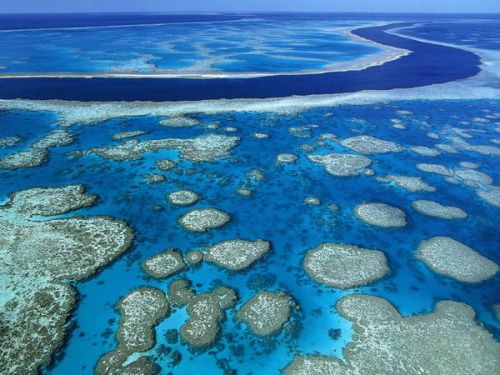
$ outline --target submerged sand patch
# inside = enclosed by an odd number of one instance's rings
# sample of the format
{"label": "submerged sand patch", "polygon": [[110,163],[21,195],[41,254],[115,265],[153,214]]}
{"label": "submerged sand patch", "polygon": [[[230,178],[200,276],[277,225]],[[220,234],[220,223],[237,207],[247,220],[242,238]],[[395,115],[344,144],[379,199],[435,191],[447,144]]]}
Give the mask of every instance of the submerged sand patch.
{"label": "submerged sand patch", "polygon": [[344,289],[365,285],[384,277],[389,273],[389,269],[386,257],[382,251],[365,249],[354,245],[329,243],[324,243],[313,249],[308,251],[304,261],[304,268],[309,275],[318,282],[324,285],[337,288]]}
{"label": "submerged sand patch", "polygon": [[304,199],[304,203],[309,204],[307,205],[317,206],[321,205],[321,201],[317,198],[313,197],[307,197]]}
{"label": "submerged sand patch", "polygon": [[249,197],[253,194],[253,191],[249,189],[240,188],[242,189],[236,189],[236,193],[242,196]]}
{"label": "submerged sand patch", "polygon": [[254,138],[259,139],[266,139],[270,138],[270,135],[266,133],[253,133]]}
{"label": "submerged sand patch", "polygon": [[384,374],[436,374],[447,375],[466,374],[487,375],[496,373],[500,365],[500,345],[484,327],[476,323],[474,310],[468,305],[452,301],[439,301],[431,314],[404,317],[386,300],[378,297],[366,295],[350,295],[341,299],[336,306],[341,315],[353,322],[354,336],[344,351],[344,361],[334,357],[314,355],[310,356],[295,356],[294,360],[283,371],[283,375],[361,375]]}

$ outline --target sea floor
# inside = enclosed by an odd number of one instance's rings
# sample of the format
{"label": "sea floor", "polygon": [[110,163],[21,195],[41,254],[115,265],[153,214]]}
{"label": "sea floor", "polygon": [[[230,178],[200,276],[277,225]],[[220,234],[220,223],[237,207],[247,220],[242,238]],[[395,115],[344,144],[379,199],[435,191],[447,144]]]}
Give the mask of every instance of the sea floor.
{"label": "sea floor", "polygon": [[[478,322],[500,340],[500,325],[492,308],[500,293],[499,274],[479,284],[466,284],[436,273],[414,256],[420,242],[435,236],[450,236],[499,264],[498,208],[484,200],[476,193],[480,190],[489,191],[499,184],[498,156],[500,152],[500,103],[496,100],[416,100],[383,102],[367,105],[339,105],[290,114],[238,112],[215,115],[200,113],[186,114],[192,121],[176,118],[171,120],[196,125],[188,127],[170,127],[159,124],[166,117],[150,116],[112,118],[91,124],[75,124],[67,129],[76,136],[73,144],[53,148],[46,163],[38,167],[0,172],[0,201],[6,201],[9,193],[30,188],[84,184],[89,193],[99,195],[98,205],[76,211],[78,215],[105,215],[125,220],[136,232],[133,248],[89,280],[74,284],[80,297],[68,325],[67,339],[43,374],[90,374],[101,356],[116,347],[115,335],[120,318],[115,306],[119,299],[137,287],[152,286],[165,291],[171,282],[180,278],[190,279],[195,290],[201,293],[222,285],[233,287],[239,296],[236,307],[227,311],[218,340],[210,348],[194,350],[180,340],[172,340],[172,329],[178,330],[187,317],[186,308],[177,308],[155,328],[157,344],[148,352],[164,373],[187,374],[220,374],[235,370],[242,374],[275,374],[288,365],[296,354],[320,354],[342,358],[343,350],[352,337],[352,324],[335,310],[335,303],[348,294],[363,293],[386,298],[405,316],[430,312],[438,300],[464,301],[476,311]],[[391,270],[385,278],[365,286],[344,290],[323,286],[311,278],[304,270],[303,263],[306,252],[325,242],[345,243],[384,251]],[[184,254],[194,249],[202,249],[221,241],[236,238],[254,240],[260,238],[271,242],[273,248],[264,258],[241,272],[228,271],[206,262],[165,280],[155,280],[141,270],[143,260],[168,248],[175,248]],[[211,162],[195,162],[185,159],[175,150],[145,152],[139,160],[114,161],[95,155],[71,156],[71,152],[124,143],[111,138],[120,131],[146,131],[134,139],[192,138],[209,134],[222,134],[241,138],[230,155]],[[256,336],[243,324],[235,319],[235,311],[260,290],[284,291],[293,297],[298,306],[279,334],[263,338]],[[400,151],[364,155],[372,160],[373,175],[339,177],[328,174],[323,166],[310,160],[307,156],[334,153],[361,154],[340,144],[344,138],[366,135],[397,143]],[[4,109],[0,114],[0,138],[20,136],[23,140],[15,146],[0,147],[0,158],[23,150],[58,126],[58,113]],[[408,224],[401,228],[381,228],[361,222],[352,211],[357,204],[373,201],[386,203],[404,210]],[[187,232],[177,220],[192,208],[215,207],[231,215],[231,221],[222,227],[199,233]],[[477,170],[491,177],[491,183],[448,178],[416,168],[418,163],[439,164],[451,169],[461,169],[460,162],[477,163]],[[412,200],[427,199],[466,210],[467,219],[446,220],[423,215],[412,208]],[[418,176],[437,190],[412,192],[376,179],[387,175]],[[187,188],[198,193],[202,199],[192,207],[174,207],[166,200],[167,193]],[[172,170],[160,171],[155,164],[160,159],[169,159],[178,163]],[[283,153],[295,154],[298,158],[294,163],[278,163],[276,157]],[[437,156],[427,156],[412,150],[413,146],[427,146]],[[151,183],[144,174],[163,174],[165,182]],[[251,196],[238,195],[237,189],[251,189]],[[306,204],[305,198],[318,198],[320,205]],[[269,138],[256,138],[255,133],[269,134]]]}

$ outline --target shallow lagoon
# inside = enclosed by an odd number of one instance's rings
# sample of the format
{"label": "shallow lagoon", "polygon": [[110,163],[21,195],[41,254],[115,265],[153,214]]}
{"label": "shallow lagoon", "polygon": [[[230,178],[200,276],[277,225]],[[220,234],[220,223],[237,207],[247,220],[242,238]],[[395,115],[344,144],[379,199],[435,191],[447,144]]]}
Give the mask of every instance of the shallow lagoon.
{"label": "shallow lagoon", "polygon": [[81,28],[2,31],[2,56],[0,60],[0,74],[21,73],[169,73],[184,74],[260,72],[272,73],[281,72],[298,72],[310,70],[330,70],[340,63],[353,61],[380,52],[380,48],[342,35],[342,30],[362,26],[362,21],[297,20],[293,21],[282,20],[250,19],[241,21],[202,23],[168,23],[164,24]]}
{"label": "shallow lagoon", "polygon": [[[497,209],[478,198],[473,187],[446,182],[445,177],[416,169],[417,163],[437,163],[453,168],[463,161],[474,162],[499,185],[498,156],[485,155],[469,150],[452,153],[444,152],[438,157],[423,156],[410,150],[394,153],[370,155],[375,176],[335,177],[327,174],[323,167],[308,160],[307,154],[356,153],[321,134],[332,133],[342,139],[363,134],[395,142],[404,147],[449,144],[464,129],[473,138],[464,138],[469,144],[498,146],[499,101],[480,100],[475,101],[432,101],[392,102],[366,106],[343,106],[319,109],[291,115],[247,112],[218,115],[189,114],[201,124],[188,128],[172,128],[159,125],[162,118],[151,116],[112,119],[91,125],[77,125],[70,128],[78,140],[72,145],[51,149],[49,163],[36,168],[0,172],[2,201],[10,192],[32,187],[85,183],[89,193],[99,195],[99,204],[76,213],[110,215],[127,221],[137,232],[134,248],[92,279],[76,284],[82,298],[76,308],[66,346],[57,353],[55,362],[44,374],[91,373],[100,356],[115,347],[114,334],[118,325],[118,315],[112,306],[124,295],[139,286],[156,286],[165,291],[171,281],[181,277],[189,278],[197,292],[208,291],[223,284],[236,288],[239,294],[238,309],[259,290],[282,290],[290,294],[301,308],[278,336],[259,338],[251,334],[246,326],[234,320],[234,310],[229,310],[217,345],[203,352],[192,353],[182,343],[169,344],[165,335],[168,329],[179,328],[186,318],[185,308],[179,309],[157,327],[157,345],[151,352],[166,373],[222,373],[224,369],[236,369],[242,373],[276,373],[290,362],[294,353],[339,355],[351,337],[351,324],[339,316],[333,305],[342,297],[355,291],[385,297],[405,315],[431,311],[436,300],[447,299],[462,301],[475,308],[479,319],[499,339],[500,326],[491,307],[499,293],[499,275],[479,285],[467,285],[436,274],[414,257],[419,241],[435,236],[450,236],[470,246],[483,255],[499,263]],[[389,276],[368,286],[344,291],[321,286],[305,273],[302,264],[306,251],[324,242],[342,242],[380,250],[386,254],[391,271]],[[180,159],[175,150],[144,154],[144,160],[115,162],[92,155],[76,159],[68,158],[68,152],[119,143],[112,140],[112,135],[127,130],[149,131],[137,139],[186,138],[215,133],[240,136],[240,142],[229,157],[212,163],[195,163]],[[143,260],[170,247],[178,249],[183,253],[233,238],[270,240],[273,246],[268,255],[245,271],[232,273],[206,263],[163,281],[152,280],[140,269]],[[47,134],[56,125],[56,114],[19,111],[0,112],[0,137],[21,135],[26,138],[18,146],[0,149],[0,156],[19,150]],[[403,209],[407,213],[408,227],[383,229],[365,224],[354,217],[353,209],[358,203],[380,201]],[[230,214],[232,220],[224,226],[205,233],[189,233],[177,223],[178,218],[192,208],[215,207]],[[412,208],[412,200],[428,199],[465,209],[469,215],[465,220],[445,220],[421,215]],[[435,192],[410,192],[391,184],[377,182],[375,177],[388,175],[418,176],[436,188]],[[201,200],[192,207],[173,207],[166,200],[167,193],[188,188],[201,195]],[[181,353],[182,359],[174,368],[172,355],[157,353],[162,343]],[[179,166],[162,173],[154,164],[161,159],[174,159]],[[299,157],[294,164],[276,164],[276,155],[289,152]],[[151,184],[142,175],[161,173],[168,177],[165,183]],[[314,206],[303,203],[306,197],[318,198],[322,205]],[[249,198],[235,193],[240,188],[252,189],[253,193]],[[265,178],[257,181],[247,175],[257,169]],[[256,139],[255,132],[270,134],[269,139]],[[237,133],[225,133],[224,127],[237,127]],[[393,126],[395,119],[406,126],[405,130]],[[215,130],[204,127],[218,122],[221,126]],[[301,127],[300,137],[288,130]],[[339,212],[328,209],[331,204],[339,205]],[[440,139],[428,137],[430,130]],[[162,205],[164,210],[154,210],[155,205]]]}

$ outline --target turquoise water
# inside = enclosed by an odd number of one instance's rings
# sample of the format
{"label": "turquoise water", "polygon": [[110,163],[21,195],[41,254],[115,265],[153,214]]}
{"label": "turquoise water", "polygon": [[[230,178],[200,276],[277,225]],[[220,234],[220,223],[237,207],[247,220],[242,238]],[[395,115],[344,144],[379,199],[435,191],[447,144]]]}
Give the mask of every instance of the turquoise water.
{"label": "turquoise water", "polygon": [[[158,125],[162,118],[151,116],[112,119],[92,125],[76,125],[71,129],[78,139],[73,145],[52,149],[49,162],[38,168],[0,172],[0,200],[4,200],[10,192],[37,186],[56,186],[75,183],[85,184],[89,192],[99,195],[99,204],[76,212],[83,215],[109,215],[126,220],[137,231],[133,248],[94,277],[76,285],[81,297],[70,323],[71,328],[66,344],[56,355],[55,362],[42,372],[49,374],[91,374],[99,356],[114,348],[119,316],[112,306],[134,287],[150,285],[166,290],[170,282],[180,277],[189,277],[198,293],[223,284],[236,288],[240,297],[236,310],[259,290],[284,290],[293,296],[301,308],[278,336],[260,339],[234,320],[233,311],[228,311],[222,327],[222,334],[215,346],[201,352],[193,352],[183,343],[168,343],[165,335],[168,329],[179,328],[186,316],[185,309],[179,309],[157,327],[157,345],[150,351],[165,373],[186,374],[199,373],[220,374],[229,369],[237,369],[238,373],[274,374],[289,363],[295,353],[341,355],[352,334],[350,323],[339,316],[333,306],[343,295],[360,292],[381,296],[393,303],[405,316],[430,311],[437,300],[448,299],[462,301],[472,306],[487,329],[500,339],[500,326],[491,309],[500,292],[499,275],[479,285],[470,286],[436,274],[413,257],[419,242],[437,235],[449,236],[468,245],[496,262],[500,262],[497,209],[478,198],[473,188],[447,183],[442,176],[422,172],[414,166],[418,163],[437,163],[452,167],[463,161],[480,163],[479,170],[492,177],[495,185],[499,185],[498,157],[462,150],[457,154],[445,153],[435,158],[421,156],[411,151],[371,156],[376,175],[341,178],[328,175],[321,165],[309,162],[307,153],[354,152],[329,141],[318,145],[322,133],[333,133],[342,138],[363,134],[394,141],[405,147],[449,143],[446,137],[458,134],[452,128],[466,129],[472,137],[465,140],[472,144],[494,146],[499,134],[494,131],[500,121],[500,103],[494,100],[458,101],[414,101],[332,107],[288,115],[248,112],[219,115],[191,114],[201,124],[192,128],[169,128]],[[175,150],[144,154],[144,160],[117,162],[92,156],[72,160],[67,153],[112,144],[112,135],[123,130],[145,130],[149,132],[138,139],[173,137],[189,138],[210,133],[237,135],[242,139],[229,157],[212,163],[194,163],[179,159]],[[323,287],[307,276],[302,267],[305,252],[323,242],[342,242],[385,251],[392,273],[384,279],[364,287],[345,291]],[[273,246],[271,253],[246,271],[232,274],[208,263],[169,279],[156,282],[140,270],[141,261],[171,246],[185,252],[233,238],[270,240]],[[187,233],[176,221],[188,208],[175,208],[166,203],[166,193],[185,188],[198,192],[204,198],[196,207],[216,207],[229,213],[233,218],[227,226],[202,234]],[[0,150],[0,156],[22,149],[54,128],[58,116],[50,113],[19,111],[0,111],[0,137],[20,135],[25,139],[19,146]],[[353,206],[364,201],[381,201],[402,208],[406,213],[410,224],[402,229],[384,229],[365,225],[353,216]],[[463,208],[470,216],[465,220],[448,221],[423,216],[412,209],[411,202],[417,199],[428,199]],[[437,192],[411,192],[376,182],[375,177],[389,174],[419,176],[437,188]],[[159,172],[153,164],[161,158],[176,158],[180,165],[164,174],[169,178],[166,183],[148,184],[141,175]],[[294,165],[277,165],[274,158],[283,151],[300,156]],[[262,182],[249,179],[248,172],[259,169],[266,178]],[[253,197],[239,196],[235,190],[244,186],[255,190]],[[311,196],[321,199],[321,206],[306,206],[304,199]],[[299,138],[289,133],[289,127],[306,127]],[[389,119],[400,119],[407,129],[395,129]],[[271,134],[268,140],[254,139],[253,132]],[[426,134],[430,131],[440,134],[441,140],[430,139]],[[238,128],[238,133],[224,133],[226,125]],[[220,129],[210,130],[203,126],[221,122]],[[327,206],[334,203],[341,207],[339,212],[330,211]],[[302,144],[312,145],[315,151],[302,151]],[[193,176],[184,172],[191,168],[197,171]],[[164,207],[161,212],[152,208],[158,204]],[[172,348],[169,355],[162,345]]]}
{"label": "turquoise water", "polygon": [[352,61],[379,52],[379,48],[360,43],[342,35],[336,29],[363,25],[362,21],[261,20],[257,19],[235,22],[191,23],[125,26],[5,31],[0,33],[2,40],[0,62],[0,74],[17,73],[149,73],[170,72],[174,73],[227,72],[284,72],[326,69],[339,62]]}

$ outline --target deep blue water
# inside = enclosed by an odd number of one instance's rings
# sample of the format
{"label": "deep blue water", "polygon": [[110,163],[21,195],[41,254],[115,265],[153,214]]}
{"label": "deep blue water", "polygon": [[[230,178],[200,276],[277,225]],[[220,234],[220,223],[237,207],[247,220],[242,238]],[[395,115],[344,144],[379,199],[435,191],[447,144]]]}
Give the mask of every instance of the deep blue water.
{"label": "deep blue water", "polygon": [[180,14],[134,13],[120,13],[60,14],[0,14],[0,29],[7,30],[50,28],[135,25],[166,23],[178,23],[228,21],[259,18],[264,17],[273,20],[338,20],[342,21],[349,20],[369,20],[382,21],[398,19],[421,20],[460,20],[465,18],[471,20],[496,19],[499,14],[443,14],[376,13],[313,13],[309,12],[297,13],[268,13],[250,12],[248,13],[232,13]]}
{"label": "deep blue water", "polygon": [[402,34],[449,43],[454,44],[485,49],[496,50],[500,50],[500,20],[496,19],[480,22],[468,20],[460,22],[435,22],[424,24],[420,26],[402,31]]}
{"label": "deep blue water", "polygon": [[[183,276],[192,280],[196,290],[202,292],[222,284],[237,288],[240,298],[238,307],[260,289],[284,290],[291,294],[302,308],[280,335],[260,340],[233,319],[234,314],[229,312],[223,324],[222,335],[215,348],[194,354],[183,344],[167,344],[165,334],[167,329],[179,328],[186,316],[184,309],[178,309],[156,329],[158,343],[151,352],[166,374],[223,373],[222,368],[238,369],[238,373],[275,374],[289,362],[295,353],[339,355],[352,335],[350,324],[331,307],[345,294],[359,292],[386,297],[405,315],[430,311],[437,300],[446,299],[465,301],[477,311],[479,321],[500,338],[500,326],[490,307],[500,293],[499,275],[479,285],[469,286],[435,274],[413,257],[419,241],[438,235],[450,236],[469,245],[496,262],[500,262],[497,210],[476,197],[473,188],[449,184],[440,176],[419,171],[415,166],[418,162],[439,163],[452,167],[465,160],[479,163],[481,171],[490,175],[498,186],[500,176],[497,157],[468,152],[457,154],[444,153],[438,158],[424,157],[410,151],[372,156],[376,175],[398,174],[419,176],[438,189],[433,193],[413,193],[376,182],[374,177],[337,178],[326,174],[322,166],[309,161],[299,146],[310,143],[320,153],[349,151],[329,141],[323,146],[317,144],[319,134],[330,132],[343,137],[366,134],[398,142],[404,146],[446,143],[445,139],[433,140],[425,136],[428,131],[450,136],[450,127],[473,130],[471,144],[488,144],[494,136],[488,127],[499,120],[500,104],[493,100],[476,101],[423,101],[327,108],[291,115],[252,112],[221,115],[191,114],[203,124],[194,128],[171,129],[158,125],[160,118],[153,116],[112,119],[92,126],[74,126],[77,143],[52,150],[49,162],[41,167],[10,172],[0,172],[0,201],[10,192],[36,186],[55,186],[81,182],[101,198],[97,206],[76,212],[85,215],[111,215],[128,221],[137,233],[134,248],[90,280],[76,284],[81,297],[72,319],[75,327],[68,336],[67,345],[57,353],[55,363],[43,372],[47,374],[91,373],[99,356],[113,348],[118,316],[112,305],[137,286],[153,285],[165,290],[171,281]],[[169,177],[166,183],[151,185],[141,177],[146,173],[158,173],[153,163],[163,157],[178,158],[175,151],[148,153],[139,161],[114,162],[93,156],[76,159],[68,159],[67,152],[111,144],[111,135],[124,130],[148,130],[140,139],[155,139],[163,137],[190,137],[213,132],[222,133],[225,126],[237,126],[241,142],[230,157],[213,163],[196,164],[180,160],[177,168],[164,174]],[[340,242],[384,250],[392,269],[389,277],[365,287],[344,291],[320,286],[303,273],[302,262],[306,251],[323,242]],[[231,238],[266,239],[273,243],[272,253],[245,272],[231,273],[206,263],[163,282],[147,278],[139,266],[144,259],[169,247],[185,252]],[[233,220],[222,228],[201,234],[189,234],[175,222],[188,208],[175,208],[166,203],[165,194],[185,187],[198,192],[204,197],[197,207],[217,207],[231,214]],[[15,111],[0,112],[0,136],[24,135],[26,145],[46,134],[54,125],[57,116],[48,113]],[[363,224],[353,216],[352,209],[358,203],[371,200],[382,201],[400,207],[407,213],[409,224],[405,229],[382,229]],[[470,214],[466,220],[446,221],[420,215],[411,208],[411,200],[430,199],[465,209]],[[280,166],[275,163],[276,155],[283,152],[298,154],[299,159],[294,165]],[[308,138],[298,138],[287,132],[290,127],[305,126],[316,123],[320,127],[310,129]],[[174,367],[172,358],[158,353],[161,343],[182,354],[182,361]],[[260,169],[267,178],[261,182],[251,182],[246,175],[253,169]],[[235,190],[248,184],[256,190],[252,198],[239,196]],[[322,206],[308,206],[302,201],[309,196],[320,198]],[[392,128],[389,119],[399,119],[407,126],[406,130]],[[255,131],[271,134],[269,140],[257,140],[252,135]],[[202,125],[221,121],[221,130],[207,130]],[[335,340],[328,335],[329,329],[340,329],[340,337]],[[462,124],[480,116],[486,123]],[[330,211],[327,206],[334,203],[341,207],[338,213]],[[181,171],[196,168],[197,174],[189,175]],[[157,203],[165,207],[161,212],[152,209]],[[402,115],[400,110],[411,111],[412,115]]]}
{"label": "deep blue water", "polygon": [[64,28],[104,26],[136,25],[165,23],[231,21],[244,19],[249,16],[238,14],[153,14],[121,13],[105,13],[73,14],[69,13],[63,14],[47,14],[0,14],[0,29],[5,30],[39,29],[44,28]]}
{"label": "deep blue water", "polygon": [[355,34],[386,45],[410,50],[412,53],[393,61],[359,71],[353,71],[300,75],[282,75],[243,79],[226,78],[218,79],[141,79],[101,78],[16,78],[2,79],[0,83],[0,98],[55,99],[90,101],[130,101],[137,100],[160,101],[178,101],[216,99],[285,97],[295,95],[327,94],[373,90],[416,87],[467,78],[476,75],[479,71],[480,58],[475,54],[459,49],[421,42],[385,33],[385,30],[403,26],[407,24],[393,24],[385,26],[369,27],[354,31]]}

